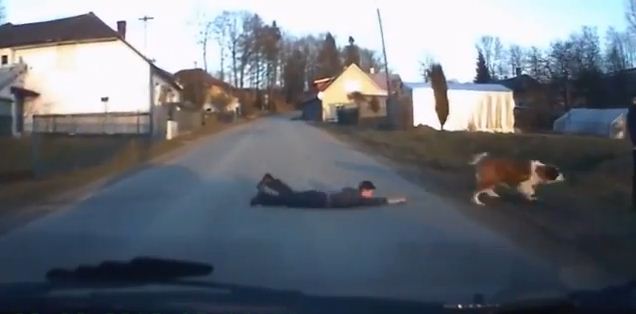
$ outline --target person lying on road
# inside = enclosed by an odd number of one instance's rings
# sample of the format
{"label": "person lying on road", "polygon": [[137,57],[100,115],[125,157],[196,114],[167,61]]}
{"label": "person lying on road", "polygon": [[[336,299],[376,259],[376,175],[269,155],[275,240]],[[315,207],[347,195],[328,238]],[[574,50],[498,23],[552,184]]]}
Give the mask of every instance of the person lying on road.
{"label": "person lying on road", "polygon": [[406,203],[406,198],[401,197],[395,198],[374,197],[375,185],[370,181],[362,181],[357,188],[345,188],[338,192],[330,193],[315,190],[299,191],[295,191],[281,180],[275,178],[270,174],[266,174],[257,186],[258,194],[251,200],[250,205],[253,206],[259,205],[264,206],[282,206],[300,208],[346,208],[368,206],[376,206],[398,204]]}

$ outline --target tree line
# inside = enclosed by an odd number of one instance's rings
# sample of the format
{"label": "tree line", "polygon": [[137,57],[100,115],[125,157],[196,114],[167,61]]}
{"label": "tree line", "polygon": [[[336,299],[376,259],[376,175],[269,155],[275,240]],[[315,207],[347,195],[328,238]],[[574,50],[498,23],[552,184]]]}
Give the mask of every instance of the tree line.
{"label": "tree line", "polygon": [[203,68],[208,72],[208,49],[213,41],[219,49],[218,77],[238,88],[251,88],[257,91],[265,91],[271,95],[273,91],[282,93],[289,104],[298,102],[303,92],[315,79],[337,75],[342,71],[343,67],[355,63],[368,72],[372,68],[380,68],[382,64],[380,57],[374,50],[358,46],[353,37],[348,37],[348,44],[343,47],[339,47],[333,34],[329,32],[302,36],[295,36],[285,30],[275,21],[266,21],[258,14],[246,11],[223,11],[215,17],[202,19],[200,23],[199,42],[204,63]]}

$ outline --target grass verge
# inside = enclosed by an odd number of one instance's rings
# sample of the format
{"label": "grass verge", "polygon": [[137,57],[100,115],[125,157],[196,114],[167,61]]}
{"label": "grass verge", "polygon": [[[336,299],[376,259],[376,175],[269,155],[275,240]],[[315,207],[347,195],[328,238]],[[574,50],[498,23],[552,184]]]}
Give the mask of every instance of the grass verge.
{"label": "grass verge", "polygon": [[[117,147],[116,152],[108,152],[111,156],[98,164],[84,167],[77,167],[69,171],[58,172],[39,179],[27,179],[0,186],[0,198],[4,212],[45,202],[56,202],[55,198],[63,196],[64,192],[69,192],[106,177],[113,177],[140,166],[154,159],[181,148],[187,143],[202,137],[220,132],[227,129],[248,122],[251,118],[234,123],[212,122],[197,130],[179,137],[170,141],[161,141],[157,142],[130,140],[122,147]],[[64,147],[57,146],[44,153],[52,160],[60,151],[64,151]],[[19,153],[22,150],[28,151],[28,147],[17,147],[15,153]],[[23,167],[28,167],[30,163],[17,160],[14,164],[24,163]],[[82,145],[91,142],[90,138],[82,138]],[[67,149],[66,154],[67,158],[72,158]]]}
{"label": "grass verge", "polygon": [[[504,234],[516,242],[533,247],[537,250],[551,250],[555,256],[562,255],[563,250],[571,250],[583,254],[611,271],[636,276],[636,272],[632,266],[636,261],[636,214],[630,209],[631,191],[631,147],[625,141],[579,136],[569,136],[545,134],[501,134],[458,132],[439,132],[425,127],[403,131],[390,131],[331,125],[320,126],[333,135],[351,144],[358,149],[389,163],[404,177],[449,200],[466,216]],[[537,194],[541,201],[529,203],[512,191],[500,189],[501,199],[484,199],[487,207],[477,207],[469,202],[475,182],[473,168],[467,164],[473,155],[481,152],[489,152],[495,155],[515,158],[538,159],[559,166],[568,178],[566,183],[540,187]]]}

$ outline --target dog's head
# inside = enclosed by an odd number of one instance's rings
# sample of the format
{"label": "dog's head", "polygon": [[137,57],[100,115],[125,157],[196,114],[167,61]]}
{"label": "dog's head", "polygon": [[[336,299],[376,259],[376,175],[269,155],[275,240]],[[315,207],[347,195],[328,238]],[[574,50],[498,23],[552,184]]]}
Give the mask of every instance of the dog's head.
{"label": "dog's head", "polygon": [[563,174],[560,169],[555,166],[551,165],[547,165],[537,161],[536,164],[535,171],[542,184],[549,184],[553,183],[562,182],[566,180]]}

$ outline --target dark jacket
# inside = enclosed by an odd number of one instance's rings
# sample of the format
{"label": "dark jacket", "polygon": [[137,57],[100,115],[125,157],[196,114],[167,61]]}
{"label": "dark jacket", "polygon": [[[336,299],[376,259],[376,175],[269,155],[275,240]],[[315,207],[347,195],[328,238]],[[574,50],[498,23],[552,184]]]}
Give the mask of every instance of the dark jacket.
{"label": "dark jacket", "polygon": [[636,147],[636,105],[631,105],[628,110],[627,119],[627,128],[629,132],[630,139],[634,147],[635,145]]}
{"label": "dark jacket", "polygon": [[329,199],[328,206],[332,208],[344,208],[364,206],[378,206],[387,204],[387,198],[366,198],[362,197],[357,189],[351,188],[345,188],[340,191],[329,195]]}

